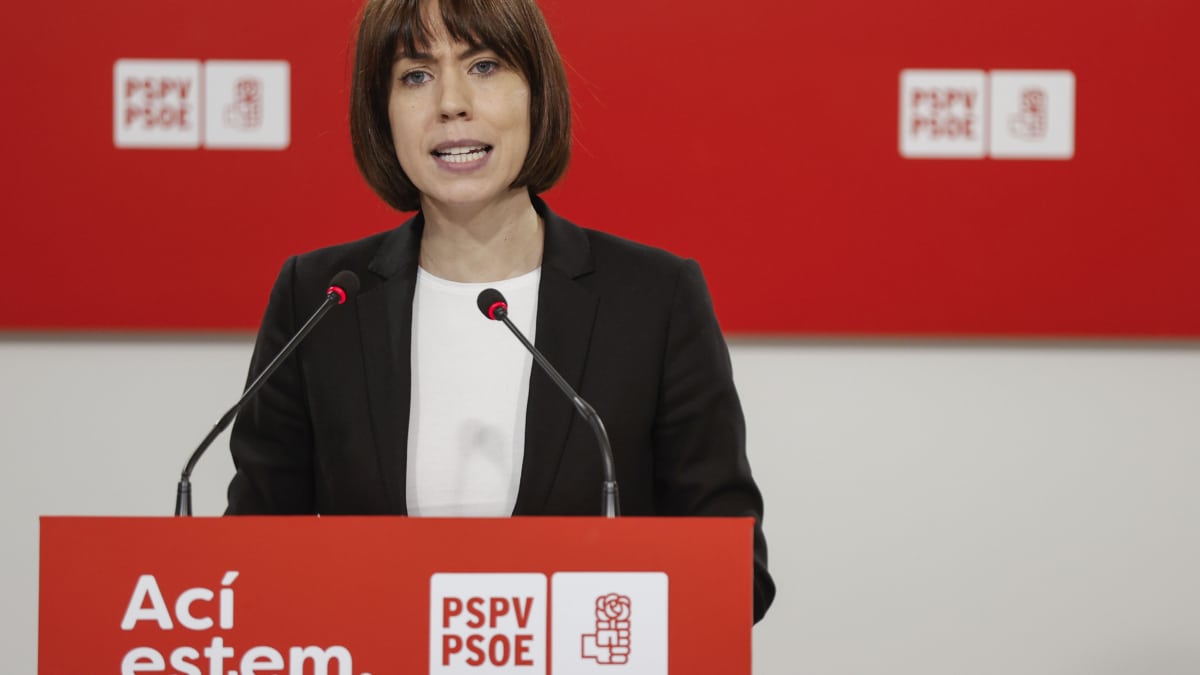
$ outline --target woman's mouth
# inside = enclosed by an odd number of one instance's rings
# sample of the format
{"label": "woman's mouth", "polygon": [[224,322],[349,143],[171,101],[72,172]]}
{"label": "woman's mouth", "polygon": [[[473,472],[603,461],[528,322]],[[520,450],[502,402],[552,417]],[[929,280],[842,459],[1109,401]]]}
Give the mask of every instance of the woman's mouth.
{"label": "woman's mouth", "polygon": [[432,152],[435,158],[442,162],[459,165],[468,164],[482,160],[493,148],[489,145],[479,145],[475,146],[465,146],[449,148],[438,150]]}

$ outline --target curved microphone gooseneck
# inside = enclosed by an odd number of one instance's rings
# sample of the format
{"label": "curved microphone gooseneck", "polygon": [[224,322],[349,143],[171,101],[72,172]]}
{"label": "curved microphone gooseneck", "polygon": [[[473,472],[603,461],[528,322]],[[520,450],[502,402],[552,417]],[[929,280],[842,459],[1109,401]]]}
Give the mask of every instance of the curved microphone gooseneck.
{"label": "curved microphone gooseneck", "polygon": [[241,397],[220,419],[192,454],[183,471],[177,489],[175,516],[192,516],[192,506],[190,476],[200,458],[219,434],[227,428],[238,412],[314,328],[317,324],[334,306],[343,304],[359,290],[360,284],[358,277],[352,272],[344,270],[335,275],[330,282],[324,301],[276,356],[246,389]]}
{"label": "curved microphone gooseneck", "polygon": [[602,454],[604,477],[602,492],[602,515],[612,518],[620,515],[618,487],[615,476],[615,464],[608,435],[598,414],[592,406],[579,396],[557,371],[508,318],[508,305],[503,295],[496,289],[489,288],[482,291],[477,298],[477,306],[487,319],[503,322],[531,354],[539,365],[571,401],[579,412],[590,425],[596,437]]}

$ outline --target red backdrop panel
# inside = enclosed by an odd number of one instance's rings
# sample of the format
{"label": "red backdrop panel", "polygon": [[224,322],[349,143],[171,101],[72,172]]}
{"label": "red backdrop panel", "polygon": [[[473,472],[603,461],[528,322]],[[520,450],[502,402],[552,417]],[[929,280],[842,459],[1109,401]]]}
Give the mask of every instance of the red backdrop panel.
{"label": "red backdrop panel", "polygon": [[[579,223],[664,247],[699,260],[706,270],[724,328],[735,333],[1200,337],[1200,208],[1194,194],[1200,91],[1193,84],[1200,10],[1185,0],[1011,0],[1005,3],[760,1],[735,7],[713,0],[605,4],[544,0],[542,4],[568,66],[576,114],[573,164],[565,180],[546,196],[556,210]],[[131,0],[19,3],[0,28],[6,97],[0,263],[12,290],[0,298],[0,329],[250,329],[260,316],[271,281],[286,255],[380,231],[403,221],[371,195],[354,169],[347,132],[347,84],[356,0],[171,3]],[[113,144],[113,63],[121,58],[280,59],[291,64],[291,144],[282,152],[118,149]],[[1076,156],[1068,161],[905,160],[897,152],[899,73],[905,68],[1064,69],[1076,76]]]}

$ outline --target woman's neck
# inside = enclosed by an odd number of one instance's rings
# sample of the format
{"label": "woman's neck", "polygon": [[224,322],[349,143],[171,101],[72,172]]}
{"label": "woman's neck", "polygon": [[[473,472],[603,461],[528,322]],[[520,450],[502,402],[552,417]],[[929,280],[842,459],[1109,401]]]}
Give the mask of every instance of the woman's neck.
{"label": "woman's neck", "polygon": [[503,199],[483,207],[450,205],[422,199],[422,208],[425,224],[420,251],[420,266],[429,273],[444,279],[460,282],[491,282],[520,276],[540,267],[543,247],[543,223],[534,208],[526,190],[515,190]]}

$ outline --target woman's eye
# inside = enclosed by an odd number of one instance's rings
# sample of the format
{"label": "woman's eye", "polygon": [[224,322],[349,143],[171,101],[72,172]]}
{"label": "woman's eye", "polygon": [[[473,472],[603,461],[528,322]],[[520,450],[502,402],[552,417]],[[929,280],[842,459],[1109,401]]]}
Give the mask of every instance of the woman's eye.
{"label": "woman's eye", "polygon": [[413,71],[403,75],[400,79],[402,83],[408,86],[415,86],[426,83],[429,77],[429,74],[423,71]]}
{"label": "woman's eye", "polygon": [[499,62],[494,61],[480,61],[472,66],[472,71],[481,75],[490,75],[500,68]]}

